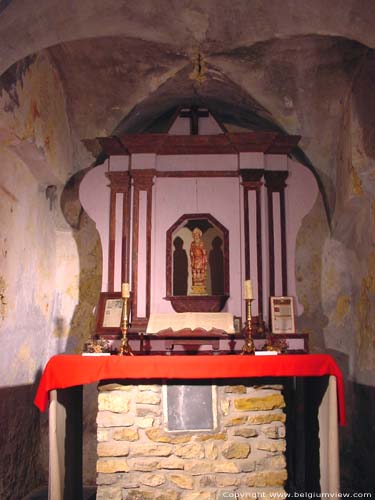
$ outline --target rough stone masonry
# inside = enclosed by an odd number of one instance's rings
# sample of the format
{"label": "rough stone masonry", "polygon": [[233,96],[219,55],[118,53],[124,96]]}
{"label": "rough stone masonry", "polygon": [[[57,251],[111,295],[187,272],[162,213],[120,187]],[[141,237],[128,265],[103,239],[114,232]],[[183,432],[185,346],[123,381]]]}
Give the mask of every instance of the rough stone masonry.
{"label": "rough stone masonry", "polygon": [[284,402],[281,385],[252,386],[238,385],[227,385],[217,386],[217,427],[211,431],[190,431],[168,432],[165,427],[162,405],[163,393],[161,385],[128,385],[120,383],[107,383],[99,386],[97,426],[98,449],[97,472],[97,500],[212,500],[222,498],[223,492],[246,492],[256,498],[256,493],[265,494],[264,499],[274,492],[283,493],[287,476],[285,453],[286,444]]}

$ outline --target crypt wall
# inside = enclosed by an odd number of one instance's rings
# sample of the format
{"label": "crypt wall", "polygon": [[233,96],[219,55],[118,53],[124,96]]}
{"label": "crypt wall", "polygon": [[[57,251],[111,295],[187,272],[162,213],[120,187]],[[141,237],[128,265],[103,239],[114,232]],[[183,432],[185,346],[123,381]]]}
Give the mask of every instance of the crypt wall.
{"label": "crypt wall", "polygon": [[[374,316],[375,294],[374,282],[375,214],[374,210],[375,192],[374,178],[375,156],[373,141],[375,128],[373,118],[375,111],[373,88],[375,69],[371,52],[363,58],[361,66],[353,82],[353,91],[347,97],[337,152],[340,165],[337,166],[337,204],[333,220],[333,232],[325,253],[329,256],[327,270],[333,278],[336,290],[338,294],[335,306],[326,300],[330,321],[325,331],[328,348],[347,353],[349,360],[349,370],[346,390],[348,399],[349,424],[342,434],[343,464],[343,475],[348,488],[367,488],[371,491],[375,489],[375,482],[368,464],[371,454],[370,450],[375,444],[375,435],[372,423],[375,400],[375,386],[374,364],[375,360],[374,327]],[[333,257],[339,253],[341,265]],[[363,432],[357,429],[357,424],[368,431]]]}
{"label": "crypt wall", "polygon": [[[73,174],[73,151],[64,93],[58,73],[45,52],[14,66],[2,77],[0,88],[0,277],[0,336],[3,347],[1,357],[1,393],[0,416],[1,426],[0,497],[5,498],[21,498],[34,487],[46,483],[48,475],[47,440],[48,419],[34,410],[33,399],[37,382],[43,367],[51,355],[68,350],[74,350],[88,330],[83,325],[90,322],[90,314],[77,318],[76,304],[97,300],[90,297],[90,284],[96,277],[81,281],[81,275],[94,264],[79,253],[76,241],[81,240],[86,251],[96,263],[95,230],[93,238],[90,233],[92,225],[82,213],[74,229],[67,223],[60,207],[61,194],[64,189],[64,210],[72,215],[75,206],[65,193],[73,190],[69,185],[64,188],[67,178]],[[76,341],[71,335],[75,324],[79,324]]]}

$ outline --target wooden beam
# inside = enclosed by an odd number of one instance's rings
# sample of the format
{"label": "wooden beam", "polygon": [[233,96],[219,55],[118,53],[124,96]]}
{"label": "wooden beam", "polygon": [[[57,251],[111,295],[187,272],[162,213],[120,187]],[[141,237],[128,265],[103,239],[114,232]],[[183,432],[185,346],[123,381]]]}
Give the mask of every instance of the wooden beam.
{"label": "wooden beam", "polygon": [[227,133],[211,135],[175,135],[154,133],[150,134],[124,134],[120,137],[98,138],[104,153],[108,155],[126,155],[136,153],[152,153],[160,155],[193,154],[237,154],[241,152],[262,152],[266,154],[289,154],[298,144],[301,136],[288,136],[275,132],[253,131],[241,133]]}

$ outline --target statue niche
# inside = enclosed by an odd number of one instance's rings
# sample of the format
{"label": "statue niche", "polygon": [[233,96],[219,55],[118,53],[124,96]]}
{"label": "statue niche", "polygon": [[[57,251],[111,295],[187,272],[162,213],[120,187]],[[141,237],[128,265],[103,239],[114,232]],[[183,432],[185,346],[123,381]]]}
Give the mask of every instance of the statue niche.
{"label": "statue niche", "polygon": [[202,312],[206,311],[217,312],[222,310],[229,295],[229,234],[227,229],[209,214],[185,214],[176,221],[167,232],[167,295],[166,299],[171,301],[173,308],[178,312],[198,311]]}

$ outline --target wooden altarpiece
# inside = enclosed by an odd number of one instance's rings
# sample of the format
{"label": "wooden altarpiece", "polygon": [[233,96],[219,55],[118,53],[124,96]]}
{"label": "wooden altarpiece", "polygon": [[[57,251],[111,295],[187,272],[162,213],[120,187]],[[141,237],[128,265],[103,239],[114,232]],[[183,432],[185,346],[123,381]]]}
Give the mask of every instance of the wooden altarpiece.
{"label": "wooden altarpiece", "polygon": [[[274,132],[258,132],[236,133],[225,132],[217,135],[190,135],[184,136],[164,134],[125,134],[119,137],[98,138],[101,148],[110,160],[114,157],[129,157],[127,171],[116,171],[109,168],[106,174],[110,188],[108,270],[107,293],[115,293],[115,255],[116,239],[121,237],[121,282],[130,282],[132,292],[130,337],[134,334],[143,334],[138,348],[143,351],[147,345],[144,335],[151,311],[152,265],[153,223],[158,215],[154,213],[154,184],[159,179],[209,179],[213,182],[217,179],[238,179],[239,188],[242,192],[241,217],[243,224],[243,251],[244,272],[240,279],[251,279],[256,275],[257,318],[260,324],[269,307],[268,296],[276,294],[275,277],[277,273],[281,275],[281,294],[288,295],[285,192],[288,171],[284,169],[248,168],[240,159],[250,153],[281,156],[290,154],[298,144],[299,136],[289,136]],[[229,242],[232,231],[224,226],[219,219],[208,213],[188,213],[176,216],[175,222],[162,236],[166,242],[166,254],[165,297],[177,311],[221,311],[227,299],[231,296],[229,272],[231,265],[229,254]],[[222,293],[203,296],[194,296],[188,293],[184,296],[174,294],[172,282],[173,269],[172,256],[173,232],[188,218],[214,220],[216,225],[221,228],[223,236],[224,266],[224,284]],[[134,163],[133,159],[143,156],[189,155],[193,163],[196,155],[234,155],[238,158],[237,168],[219,169],[199,169],[195,168],[159,169],[156,160],[150,169],[147,164]],[[281,251],[281,269],[276,269],[275,247]],[[119,194],[121,197],[121,231],[117,231]],[[144,276],[144,288],[140,291],[139,272]],[[143,253],[140,261],[140,237],[144,238]],[[280,226],[276,236],[280,240],[275,242],[275,222]],[[274,221],[275,203],[277,204],[278,221]],[[267,242],[261,228],[267,226]],[[139,302],[144,302],[143,312],[139,311]],[[233,352],[233,347],[227,346],[225,350]],[[231,259],[237,259],[241,256],[231,255]],[[250,215],[255,209],[255,217]],[[143,206],[141,220],[141,202]],[[305,346],[296,350],[304,350]]]}

